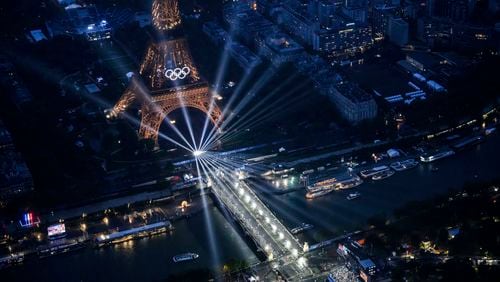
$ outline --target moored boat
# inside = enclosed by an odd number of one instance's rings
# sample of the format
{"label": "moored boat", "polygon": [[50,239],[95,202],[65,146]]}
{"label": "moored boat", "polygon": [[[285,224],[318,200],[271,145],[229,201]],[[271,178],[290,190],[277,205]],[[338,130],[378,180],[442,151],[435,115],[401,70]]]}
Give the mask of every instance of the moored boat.
{"label": "moored boat", "polygon": [[396,171],[402,171],[416,167],[418,164],[418,162],[414,159],[409,159],[407,160],[395,162],[390,164],[390,167]]}
{"label": "moored boat", "polygon": [[311,199],[323,196],[328,194],[334,191],[334,189],[332,188],[324,188],[319,190],[311,191],[306,193],[306,197],[307,199]]}
{"label": "moored boat", "polygon": [[173,261],[177,263],[178,262],[188,261],[196,259],[200,256],[199,255],[195,253],[185,253],[183,254],[177,255],[173,257]]}
{"label": "moored boat", "polygon": [[365,178],[368,178],[376,174],[389,169],[389,167],[385,165],[381,165],[383,166],[377,166],[370,169],[364,170],[360,172],[360,175]]}
{"label": "moored boat", "polygon": [[422,162],[432,162],[446,157],[454,155],[456,153],[452,150],[446,150],[435,154],[425,154],[419,157]]}
{"label": "moored boat", "polygon": [[395,174],[396,173],[392,170],[386,170],[381,172],[380,172],[372,176],[372,180],[381,180],[389,177]]}

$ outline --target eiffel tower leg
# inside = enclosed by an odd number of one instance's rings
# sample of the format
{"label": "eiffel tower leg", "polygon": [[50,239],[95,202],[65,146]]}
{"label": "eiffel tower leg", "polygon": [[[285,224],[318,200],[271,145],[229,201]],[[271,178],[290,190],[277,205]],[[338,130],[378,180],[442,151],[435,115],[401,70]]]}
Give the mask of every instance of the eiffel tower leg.
{"label": "eiffel tower leg", "polygon": [[142,110],[147,112],[142,112],[142,116],[141,125],[139,131],[139,137],[142,139],[148,139],[153,140],[155,145],[155,149],[159,149],[158,138],[158,134],[160,126],[165,116],[162,112],[149,112],[145,109]]}

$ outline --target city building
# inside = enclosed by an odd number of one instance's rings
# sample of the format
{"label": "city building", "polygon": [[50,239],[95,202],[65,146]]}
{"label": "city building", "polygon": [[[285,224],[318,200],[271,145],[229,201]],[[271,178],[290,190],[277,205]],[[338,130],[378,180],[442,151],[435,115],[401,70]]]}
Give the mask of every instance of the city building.
{"label": "city building", "polygon": [[365,51],[367,49],[373,44],[372,31],[371,27],[367,25],[349,21],[344,18],[338,17],[336,20],[335,25],[333,25],[328,29],[324,29],[318,30],[313,33],[312,46],[314,50],[327,53],[329,56],[336,57],[348,54],[352,54]]}
{"label": "city building", "polygon": [[62,35],[77,36],[82,36],[90,41],[96,41],[105,40],[111,38],[113,29],[133,21],[137,21],[141,27],[151,24],[151,16],[146,16],[142,13],[135,14],[131,9],[115,7],[101,11],[95,6],[90,5],[86,6],[82,6],[78,4],[70,4],[64,8],[65,12],[61,15],[45,22],[45,26],[49,37],[53,37]]}
{"label": "city building", "polygon": [[10,99],[17,108],[19,110],[23,110],[32,102],[33,98],[31,94],[21,79],[17,74],[13,65],[8,59],[8,58],[0,55],[0,87],[8,94]]}
{"label": "city building", "polygon": [[249,70],[258,65],[263,61],[260,58],[245,46],[234,41],[233,41],[226,45],[225,46],[226,50],[230,52],[230,54],[243,69]]}
{"label": "city building", "polygon": [[230,40],[228,33],[223,29],[220,25],[213,21],[209,21],[209,22],[204,23],[202,28],[204,32],[216,45],[220,45],[229,40]]}
{"label": "city building", "polygon": [[389,40],[393,43],[401,47],[406,45],[408,43],[409,37],[409,26],[407,22],[401,18],[391,17],[389,21],[388,30],[387,35],[388,33]]}
{"label": "city building", "polygon": [[329,26],[331,22],[331,19],[335,14],[338,9],[337,4],[333,1],[328,0],[324,0],[318,3],[318,19],[321,25],[324,26]]}
{"label": "city building", "polygon": [[469,18],[475,7],[477,1],[465,0],[427,0],[427,7],[429,16],[434,17],[446,18],[453,21],[460,22],[465,22]]}
{"label": "city building", "polygon": [[347,17],[356,22],[363,23],[367,23],[367,13],[368,11],[366,7],[360,6],[343,6],[342,9],[342,13]]}
{"label": "city building", "polygon": [[271,61],[273,65],[278,66],[286,62],[291,62],[300,55],[301,55],[303,51],[303,47],[300,45],[287,35],[281,32],[276,32],[266,36],[262,42],[259,49],[259,53],[266,58]]}
{"label": "city building", "polygon": [[381,5],[377,5],[373,7],[371,15],[371,23],[373,30],[374,39],[379,40],[383,39],[387,33],[389,21],[392,17],[396,7],[383,4]]}
{"label": "city building", "polygon": [[311,46],[314,34],[314,32],[320,28],[319,22],[309,17],[306,8],[302,6],[295,6],[289,3],[282,6],[275,14],[276,20],[279,26],[280,26],[287,32],[293,36],[298,39],[301,44],[305,44],[307,46]]}
{"label": "city building", "polygon": [[52,37],[59,35],[78,35],[83,36],[90,41],[96,41],[104,39],[110,39],[112,30],[111,26],[106,18],[100,14],[95,6],[89,6],[83,7],[79,5],[73,4],[66,7],[64,16],[55,20],[47,22],[46,25],[49,35]]}
{"label": "city building", "polygon": [[27,166],[20,153],[15,148],[12,142],[12,138],[10,133],[0,120],[0,201],[7,201],[33,190],[33,183],[32,176]]}
{"label": "city building", "polygon": [[245,44],[252,48],[255,47],[255,39],[262,33],[268,33],[272,31],[274,27],[274,24],[265,18],[255,10],[244,3],[243,4],[238,2],[224,7],[224,20],[229,26],[229,30],[231,30],[235,37]]}
{"label": "city building", "polygon": [[[432,70],[436,67],[447,62],[442,58],[431,53],[423,52],[408,52],[406,56],[406,61],[412,66],[421,72],[433,72]],[[416,71],[411,71],[414,72]]]}
{"label": "city building", "polygon": [[329,97],[343,117],[351,123],[356,123],[363,120],[375,118],[378,110],[377,105],[372,96],[353,83],[349,82],[343,82],[330,89]]}
{"label": "city building", "polygon": [[351,239],[346,239],[348,240],[344,240],[338,244],[337,253],[344,258],[351,267],[359,274],[359,278],[366,282],[373,281],[374,277],[377,273],[378,269],[376,265],[370,257],[365,253],[363,246],[358,243],[358,242]]}

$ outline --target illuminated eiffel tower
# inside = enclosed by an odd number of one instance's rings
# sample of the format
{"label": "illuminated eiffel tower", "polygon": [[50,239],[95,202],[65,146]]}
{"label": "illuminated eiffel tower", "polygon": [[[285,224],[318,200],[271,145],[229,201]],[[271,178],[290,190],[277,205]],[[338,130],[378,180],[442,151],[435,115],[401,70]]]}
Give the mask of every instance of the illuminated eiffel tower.
{"label": "illuminated eiffel tower", "polygon": [[152,23],[161,38],[151,43],[147,50],[139,71],[140,76],[133,76],[127,89],[112,109],[107,113],[107,117],[112,118],[117,117],[135,102],[140,103],[141,121],[138,137],[153,140],[158,146],[158,132],[163,121],[167,115],[176,109],[183,107],[197,108],[207,114],[215,127],[219,124],[222,114],[220,109],[215,103],[206,81],[201,78],[190,54],[186,40],[181,36],[176,36],[179,32],[181,21],[177,0],[154,0],[152,7]]}

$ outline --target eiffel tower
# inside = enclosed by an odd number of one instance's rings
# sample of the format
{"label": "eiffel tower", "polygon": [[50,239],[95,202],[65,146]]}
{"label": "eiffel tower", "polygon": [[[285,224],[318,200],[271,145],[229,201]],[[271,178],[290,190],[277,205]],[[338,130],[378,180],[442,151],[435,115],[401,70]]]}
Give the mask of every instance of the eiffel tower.
{"label": "eiffel tower", "polygon": [[177,0],[154,0],[152,7],[152,24],[160,36],[149,45],[139,70],[140,76],[132,76],[130,84],[112,109],[108,110],[107,117],[112,118],[117,117],[134,103],[140,103],[141,121],[138,137],[153,140],[158,146],[158,132],[163,121],[168,114],[181,107],[189,107],[197,109],[206,113],[214,125],[218,125],[222,116],[221,110],[215,103],[209,90],[208,83],[201,78],[190,54],[186,40],[179,32],[181,21]]}

